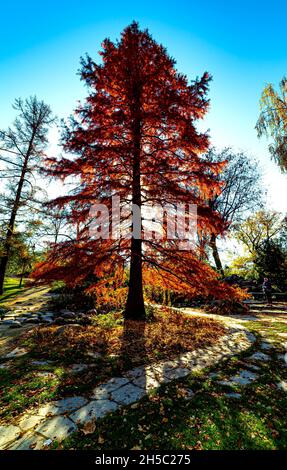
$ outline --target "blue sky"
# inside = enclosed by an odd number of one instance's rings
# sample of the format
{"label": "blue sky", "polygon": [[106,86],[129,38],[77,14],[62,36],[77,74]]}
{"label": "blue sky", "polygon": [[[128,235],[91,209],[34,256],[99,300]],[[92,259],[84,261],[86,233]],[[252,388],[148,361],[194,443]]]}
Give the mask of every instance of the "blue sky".
{"label": "blue sky", "polygon": [[34,94],[48,103],[59,117],[65,117],[73,111],[77,101],[85,96],[86,91],[77,74],[80,56],[87,52],[96,58],[102,39],[108,36],[112,39],[118,38],[121,30],[133,20],[139,21],[141,26],[149,29],[155,39],[163,44],[177,61],[177,68],[191,79],[207,70],[213,75],[209,96],[211,101],[210,113],[203,123],[203,128],[210,128],[211,142],[220,147],[227,145],[246,150],[258,158],[264,174],[264,180],[268,188],[268,204],[275,209],[286,211],[287,191],[286,176],[281,175],[275,164],[270,161],[266,141],[258,141],[254,127],[259,111],[258,104],[261,91],[266,83],[271,82],[277,85],[283,75],[287,73],[286,23],[287,5],[285,1],[205,1],[148,1],[143,2],[121,1],[100,2],[87,0],[77,1],[58,1],[50,0],[46,2],[5,2],[1,6],[0,49],[0,128],[9,125],[14,116],[11,104],[16,97],[25,97]]}

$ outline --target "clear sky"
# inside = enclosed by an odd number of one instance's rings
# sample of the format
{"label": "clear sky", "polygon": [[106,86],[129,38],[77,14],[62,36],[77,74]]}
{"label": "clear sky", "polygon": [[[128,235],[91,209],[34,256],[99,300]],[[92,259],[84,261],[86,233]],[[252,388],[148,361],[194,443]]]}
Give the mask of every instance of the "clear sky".
{"label": "clear sky", "polygon": [[286,23],[287,11],[287,0],[227,1],[220,0],[194,1],[147,0],[143,2],[129,1],[88,1],[17,1],[1,3],[0,48],[0,127],[8,127],[14,115],[11,104],[16,97],[25,97],[34,94],[48,103],[59,117],[65,117],[72,112],[78,100],[84,97],[86,91],[77,74],[80,56],[87,52],[95,58],[104,37],[117,38],[124,27],[134,20],[139,20],[141,27],[149,29],[155,39],[163,44],[177,61],[178,70],[184,73],[191,79],[207,70],[213,77],[210,90],[211,109],[204,123],[204,128],[210,128],[211,142],[220,147],[228,145],[248,151],[259,159],[268,189],[268,204],[276,210],[287,211],[287,176],[281,175],[275,164],[270,161],[266,141],[259,142],[254,129],[259,110],[258,104],[261,91],[266,83],[270,82],[276,85],[287,71]]}

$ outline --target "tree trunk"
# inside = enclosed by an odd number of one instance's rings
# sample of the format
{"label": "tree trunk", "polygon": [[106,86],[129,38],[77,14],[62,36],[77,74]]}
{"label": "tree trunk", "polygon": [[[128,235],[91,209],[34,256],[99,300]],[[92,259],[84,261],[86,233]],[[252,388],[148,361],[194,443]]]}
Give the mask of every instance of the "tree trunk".
{"label": "tree trunk", "polygon": [[30,142],[30,144],[26,155],[24,161],[17,189],[15,200],[12,209],[9,222],[4,245],[4,254],[0,260],[0,295],[4,294],[3,293],[4,280],[10,252],[13,233],[15,222],[16,217],[21,197],[21,194],[27,169],[28,162],[30,155],[32,147],[34,135]]}
{"label": "tree trunk", "polygon": [[22,286],[24,276],[26,267],[26,263],[24,264],[23,264],[20,277],[19,288],[23,287]]}
{"label": "tree trunk", "polygon": [[127,302],[125,312],[125,317],[132,319],[145,319],[145,310],[143,294],[142,273],[142,246],[141,248],[142,241],[133,238],[131,244],[131,254],[130,271],[129,288]]}
{"label": "tree trunk", "polygon": [[210,246],[212,250],[214,261],[217,269],[224,278],[224,272],[222,264],[220,258],[216,242],[216,237],[213,233],[211,236],[210,242]]}
{"label": "tree trunk", "polygon": [[141,205],[141,181],[140,164],[141,142],[141,128],[139,98],[139,90],[136,90],[135,105],[133,111],[135,117],[133,130],[134,148],[133,162],[132,203],[137,206],[139,212],[133,211],[132,228],[131,253],[129,287],[127,301],[125,311],[125,317],[132,319],[145,319],[146,315],[145,310],[143,294],[142,269],[142,228]]}

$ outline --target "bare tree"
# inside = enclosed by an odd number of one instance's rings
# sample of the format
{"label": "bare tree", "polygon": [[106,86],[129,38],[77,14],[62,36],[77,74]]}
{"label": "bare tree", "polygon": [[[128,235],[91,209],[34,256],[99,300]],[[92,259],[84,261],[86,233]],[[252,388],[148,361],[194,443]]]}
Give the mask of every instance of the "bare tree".
{"label": "bare tree", "polygon": [[[261,204],[262,191],[260,183],[261,178],[257,162],[249,156],[242,152],[237,153],[228,147],[219,152],[213,148],[207,153],[207,158],[210,163],[217,162],[225,162],[225,166],[222,172],[218,176],[218,181],[221,181],[221,188],[218,194],[215,193],[209,202],[211,208],[220,213],[226,226],[226,229],[232,229],[235,224],[243,220],[247,214],[259,208]],[[219,235],[214,230],[209,239],[209,243],[217,270],[224,276],[224,271],[217,246],[217,242]]]}
{"label": "bare tree", "polygon": [[0,131],[0,148],[5,155],[0,159],[8,164],[7,168],[2,174],[2,178],[8,178],[10,185],[14,185],[14,196],[11,202],[11,207],[8,207],[8,217],[5,236],[2,245],[2,249],[0,261],[0,294],[3,294],[3,284],[11,247],[16,218],[19,210],[24,205],[29,205],[29,201],[33,200],[35,193],[35,174],[44,155],[44,150],[48,143],[47,136],[49,127],[55,122],[50,107],[42,101],[38,101],[35,96],[25,100],[19,99],[15,100],[14,109],[18,112],[18,116],[15,121],[13,127],[9,128],[5,131]]}

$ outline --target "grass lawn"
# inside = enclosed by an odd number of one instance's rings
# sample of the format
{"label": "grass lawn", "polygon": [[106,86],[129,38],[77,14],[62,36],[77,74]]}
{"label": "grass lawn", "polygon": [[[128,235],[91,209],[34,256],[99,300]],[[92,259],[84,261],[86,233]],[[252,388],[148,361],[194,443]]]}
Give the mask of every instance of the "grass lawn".
{"label": "grass lawn", "polygon": [[10,277],[6,277],[4,283],[4,291],[3,295],[0,296],[0,307],[5,305],[6,301],[13,297],[22,292],[25,291],[25,280],[23,280],[22,285],[22,287],[19,287],[20,279],[18,278]]}

